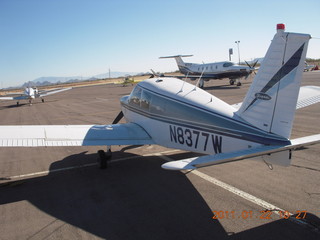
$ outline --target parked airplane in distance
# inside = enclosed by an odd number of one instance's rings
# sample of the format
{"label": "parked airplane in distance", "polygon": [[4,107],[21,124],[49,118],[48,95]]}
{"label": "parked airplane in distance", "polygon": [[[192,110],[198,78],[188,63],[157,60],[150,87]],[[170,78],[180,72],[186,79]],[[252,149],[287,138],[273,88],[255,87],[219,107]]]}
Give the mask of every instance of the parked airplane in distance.
{"label": "parked airplane in distance", "polygon": [[27,87],[21,95],[21,93],[17,94],[21,96],[9,97],[0,97],[0,100],[17,100],[17,106],[19,106],[20,102],[18,101],[23,100],[28,100],[29,104],[31,105],[33,100],[36,98],[41,98],[41,101],[44,102],[44,98],[43,97],[57,93],[65,91],[72,89],[71,87],[67,88],[62,88],[50,91],[39,91],[38,88],[34,87]]}
{"label": "parked airplane in distance", "polygon": [[[208,155],[165,163],[161,166],[166,169],[177,170],[185,170],[256,157],[262,160],[271,168],[272,164],[286,166],[290,165],[293,150],[310,145],[320,143],[320,134],[290,140],[291,132],[296,109],[320,102],[320,87],[313,86],[303,87],[299,93],[308,43],[311,36],[307,34],[291,33],[284,32],[284,24],[278,24],[276,33],[266,54],[265,58],[246,95],[242,104],[230,105],[198,87],[176,78],[151,78],[141,82],[135,86],[130,95],[120,98],[122,110],[111,125],[60,125],[28,126],[0,126],[0,146],[5,147],[74,146],[107,145],[109,157],[111,154],[110,145],[128,145],[157,144],[167,147],[202,153]],[[104,151],[100,150],[101,167],[106,167],[106,156]],[[123,115],[128,122],[123,124],[117,124]]]}
{"label": "parked airplane in distance", "polygon": [[237,86],[241,86],[241,82],[240,79],[243,78],[247,79],[249,75],[257,69],[255,67],[257,63],[257,60],[252,66],[246,62],[247,66],[238,65],[234,63],[229,61],[210,63],[199,64],[193,63],[187,63],[182,60],[182,57],[190,57],[194,55],[176,55],[172,56],[160,57],[160,59],[169,58],[174,58],[176,61],[180,72],[186,76],[188,76],[191,80],[195,80],[201,77],[199,84],[199,87],[202,88],[204,87],[204,81],[208,81],[212,79],[220,79],[229,78],[230,85],[234,85],[237,80]]}
{"label": "parked airplane in distance", "polygon": [[310,71],[315,70],[313,69],[317,66],[315,65],[309,65],[305,60],[305,64],[304,71]]}

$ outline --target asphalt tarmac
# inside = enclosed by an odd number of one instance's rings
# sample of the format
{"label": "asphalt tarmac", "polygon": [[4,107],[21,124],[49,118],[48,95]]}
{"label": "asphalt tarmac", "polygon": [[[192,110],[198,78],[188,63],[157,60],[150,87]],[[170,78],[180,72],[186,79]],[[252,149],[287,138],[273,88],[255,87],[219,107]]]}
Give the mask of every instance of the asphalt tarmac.
{"label": "asphalt tarmac", "polygon": [[[113,159],[106,170],[99,169],[97,162],[97,151],[105,147],[59,147],[37,148],[0,148],[0,239],[246,239],[320,239],[320,145],[314,145],[302,151],[294,151],[291,167],[275,167],[272,171],[262,162],[247,160],[204,168],[191,172],[169,171],[161,169],[161,164],[169,160],[191,157],[193,153],[156,146],[113,146]],[[119,98],[131,92],[133,86],[109,85],[80,87],[45,98],[45,104],[37,99],[31,106],[24,104],[18,107],[14,101],[0,102],[0,125],[69,124],[110,124],[120,111]],[[291,138],[301,137],[319,133],[320,103],[297,111]],[[249,78],[241,87],[229,86],[227,80],[205,82],[205,89],[230,104],[241,102],[251,83]],[[320,72],[308,72],[303,74],[303,85],[313,85],[320,86]]]}

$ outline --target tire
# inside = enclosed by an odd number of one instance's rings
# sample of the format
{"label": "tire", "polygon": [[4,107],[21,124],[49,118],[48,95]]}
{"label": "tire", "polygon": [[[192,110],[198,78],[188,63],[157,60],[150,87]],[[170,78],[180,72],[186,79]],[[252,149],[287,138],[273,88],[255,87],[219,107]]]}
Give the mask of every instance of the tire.
{"label": "tire", "polygon": [[98,159],[99,165],[101,170],[102,169],[106,169],[107,167],[107,158],[105,152],[103,150],[99,150],[98,153],[99,158]]}

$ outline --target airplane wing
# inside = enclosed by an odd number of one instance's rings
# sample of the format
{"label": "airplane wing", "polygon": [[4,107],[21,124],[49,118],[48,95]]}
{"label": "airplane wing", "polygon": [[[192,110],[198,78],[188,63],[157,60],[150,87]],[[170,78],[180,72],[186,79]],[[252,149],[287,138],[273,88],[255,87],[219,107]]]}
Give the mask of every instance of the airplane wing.
{"label": "airplane wing", "polygon": [[[313,104],[318,103],[320,102],[320,87],[316,86],[304,86],[300,88],[298,99],[296,109],[298,109],[309,106]],[[238,109],[241,107],[242,103],[241,101],[241,103],[233,104],[232,106],[237,109]]]}
{"label": "airplane wing", "polygon": [[40,97],[42,97],[57,93],[65,91],[70,90],[73,88],[71,87],[67,88],[64,88],[56,90],[49,91],[43,92],[40,93]]}
{"label": "airplane wing", "polygon": [[270,154],[290,150],[294,150],[306,146],[315,144],[320,143],[320,134],[312,135],[313,136],[304,137],[292,140],[290,145],[285,145],[265,146],[249,149],[227,153],[223,153],[214,155],[210,155],[193,158],[191,158],[175,161],[169,162],[162,165],[162,168],[169,170],[190,170],[202,167],[237,161],[246,159]]}
{"label": "airplane wing", "polygon": [[146,131],[138,125],[133,123],[128,123],[124,124],[104,125],[44,125],[32,126],[34,125],[26,126],[0,126],[0,147],[35,147],[64,146],[86,146],[117,145],[135,145],[154,144],[154,142]]}
{"label": "airplane wing", "polygon": [[[204,75],[200,76],[202,75],[169,75],[159,74],[154,71],[155,70],[150,69],[152,73],[152,74],[151,78],[155,76],[156,77],[165,77],[172,78],[185,79],[187,78],[193,81],[199,79],[201,77],[203,79],[208,79],[208,80],[212,79],[216,79],[217,77],[218,76],[214,74],[208,75],[209,74]],[[160,57],[163,58],[167,58],[167,57]]]}
{"label": "airplane wing", "polygon": [[199,79],[201,76],[201,79],[206,79],[210,80],[213,79],[217,79],[217,76],[212,74],[213,75],[201,75],[203,76],[199,75],[187,75],[189,76],[183,75],[162,75],[164,74],[160,75],[159,74],[154,76],[163,77],[169,77],[181,79],[186,79],[186,78],[191,80],[193,81]]}
{"label": "airplane wing", "polygon": [[27,99],[27,96],[23,95],[22,96],[12,97],[0,97],[0,100],[20,100]]}

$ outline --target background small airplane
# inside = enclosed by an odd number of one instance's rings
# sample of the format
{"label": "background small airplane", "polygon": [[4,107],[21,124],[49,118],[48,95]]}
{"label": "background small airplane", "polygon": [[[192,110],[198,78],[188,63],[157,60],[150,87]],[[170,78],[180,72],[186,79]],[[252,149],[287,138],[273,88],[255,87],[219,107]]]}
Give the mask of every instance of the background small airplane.
{"label": "background small airplane", "polygon": [[134,82],[134,79],[129,76],[126,76],[123,81],[122,83],[121,81],[122,86],[124,87],[128,85],[129,85],[133,86]]}
{"label": "background small airplane", "polygon": [[17,106],[19,106],[20,102],[18,101],[23,100],[28,100],[29,104],[31,105],[33,100],[36,98],[41,98],[41,101],[44,102],[44,101],[43,97],[46,96],[61,92],[66,91],[72,89],[70,86],[70,88],[54,89],[56,90],[46,91],[39,91],[38,88],[34,87],[26,87],[23,93],[17,93],[21,96],[17,96],[13,97],[12,96],[8,97],[0,97],[0,100],[17,100]]}
{"label": "background small airplane", "polygon": [[226,61],[222,62],[208,63],[199,64],[193,63],[187,63],[182,60],[182,57],[190,57],[194,55],[176,55],[174,56],[159,57],[160,59],[169,58],[174,58],[176,61],[180,72],[192,80],[194,80],[201,77],[199,84],[199,87],[202,88],[204,87],[204,81],[208,81],[211,79],[218,79],[229,78],[230,85],[234,85],[237,80],[237,86],[241,86],[240,78],[244,78],[247,79],[249,75],[257,69],[255,67],[258,61],[254,62],[252,66],[246,61],[247,66],[238,65],[232,62]]}
{"label": "background small airplane", "polygon": [[[300,88],[302,76],[308,43],[311,36],[307,34],[291,33],[284,32],[284,24],[278,24],[276,33],[267,52],[263,62],[248,91],[242,104],[230,105],[198,87],[176,78],[151,78],[137,84],[129,96],[122,97],[120,101],[122,110],[111,125],[70,125],[18,126],[0,126],[0,147],[38,147],[61,146],[96,146],[107,145],[108,154],[101,150],[99,152],[101,167],[106,167],[107,157],[111,156],[110,145],[133,145],[156,144],[167,147],[206,154],[208,155],[169,162],[162,165],[163,169],[178,170],[189,170],[201,167],[257,157],[264,162],[271,168],[272,164],[287,166],[291,164],[292,151],[310,145],[320,143],[320,134],[290,140],[291,132],[296,109],[320,102],[320,87],[310,86]],[[117,124],[122,117],[126,119],[127,123]]]}

